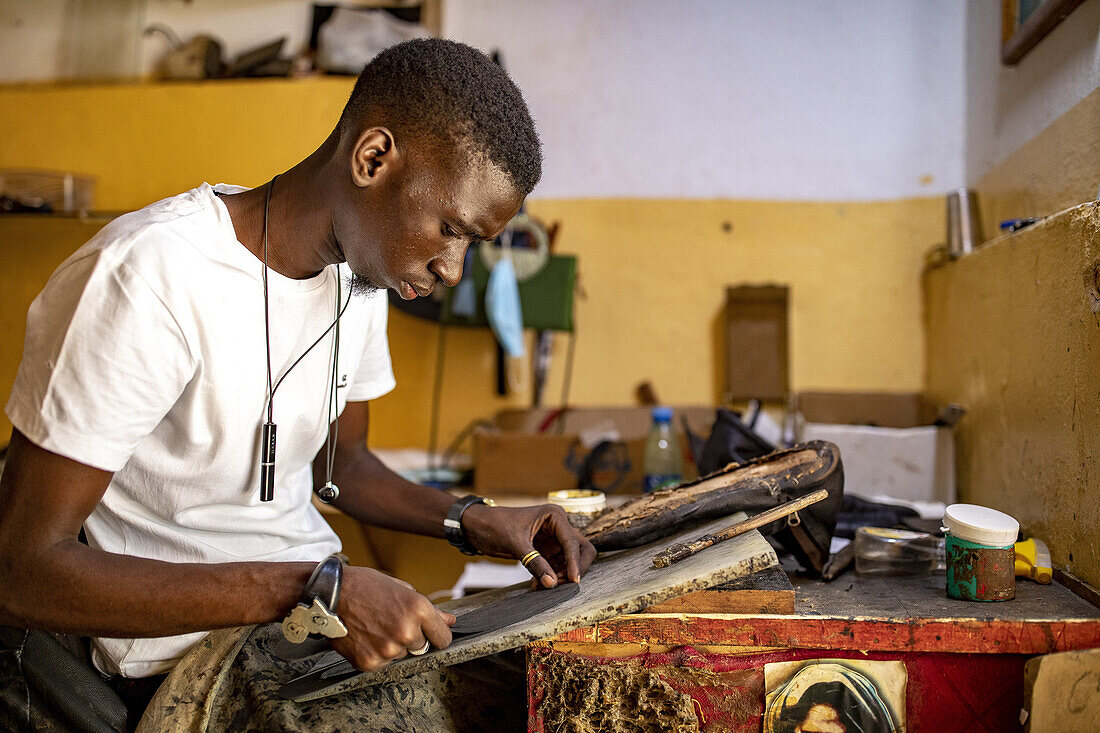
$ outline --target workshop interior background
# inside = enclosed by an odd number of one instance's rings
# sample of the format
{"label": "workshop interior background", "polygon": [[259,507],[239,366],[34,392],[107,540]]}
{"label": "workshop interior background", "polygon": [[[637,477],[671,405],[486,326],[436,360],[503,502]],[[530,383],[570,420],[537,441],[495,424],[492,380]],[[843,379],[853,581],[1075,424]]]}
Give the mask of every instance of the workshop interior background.
{"label": "workshop interior background", "polygon": [[[921,394],[939,406],[955,401],[969,410],[956,429],[958,498],[1006,511],[1051,546],[1054,564],[1100,586],[1100,467],[1094,447],[1100,432],[1100,277],[1097,210],[991,242],[955,262],[945,258],[945,195],[963,186],[976,192],[985,239],[993,240],[1003,219],[1047,216],[1097,198],[1100,175],[1100,1],[1085,2],[1015,65],[1001,64],[1001,0],[753,2],[435,0],[423,3],[423,20],[433,33],[496,51],[525,94],[544,140],[545,176],[528,201],[531,215],[559,226],[555,251],[577,255],[580,273],[570,405],[634,406],[636,385],[648,381],[666,404],[712,406],[727,402],[725,316],[727,286],[773,284],[787,287],[789,391]],[[207,181],[259,185],[311,152],[332,129],[354,78],[324,74],[171,82],[154,78],[169,43],[147,26],[165,25],[184,41],[202,32],[218,38],[228,59],[282,36],[286,55],[296,56],[309,41],[312,4],[301,0],[1,0],[0,5],[0,169],[46,169],[95,178],[94,211],[129,211]],[[101,220],[0,217],[0,400],[5,401],[20,358],[26,307],[58,263],[102,224]],[[372,407],[372,444],[383,449],[428,447],[438,325],[391,309],[389,335],[399,387]],[[529,389],[496,395],[496,348],[488,329],[454,329],[448,336],[438,435],[445,444],[474,420],[531,403]],[[556,334],[546,393],[553,405],[566,377],[568,334]]]}

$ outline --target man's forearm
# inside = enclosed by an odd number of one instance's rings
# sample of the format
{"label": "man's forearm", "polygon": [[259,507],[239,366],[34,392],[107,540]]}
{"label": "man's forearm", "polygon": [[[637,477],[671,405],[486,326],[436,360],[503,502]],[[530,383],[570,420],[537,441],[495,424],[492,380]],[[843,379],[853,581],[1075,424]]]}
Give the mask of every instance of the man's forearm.
{"label": "man's forearm", "polygon": [[368,449],[364,448],[351,455],[344,455],[332,480],[340,489],[340,497],[333,503],[339,509],[362,522],[375,526],[436,537],[444,537],[443,522],[454,498],[446,492],[409,482],[389,469]]}
{"label": "man's forearm", "polygon": [[154,637],[280,620],[297,601],[314,566],[310,563],[269,563],[177,564],[114,554],[88,547],[74,540],[64,540],[20,558],[6,558],[5,567],[0,568],[0,586],[5,587],[0,605],[0,623],[17,627],[42,628],[57,632],[116,637]]}

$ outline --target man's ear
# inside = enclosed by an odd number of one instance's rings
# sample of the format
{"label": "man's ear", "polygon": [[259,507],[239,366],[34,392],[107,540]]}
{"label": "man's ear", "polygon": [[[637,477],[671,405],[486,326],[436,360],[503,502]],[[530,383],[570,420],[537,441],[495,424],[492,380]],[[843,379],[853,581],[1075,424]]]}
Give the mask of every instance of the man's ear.
{"label": "man's ear", "polygon": [[373,127],[365,130],[358,137],[352,151],[351,164],[352,179],[356,186],[365,187],[377,182],[380,175],[384,175],[397,161],[398,153],[393,135],[386,127]]}

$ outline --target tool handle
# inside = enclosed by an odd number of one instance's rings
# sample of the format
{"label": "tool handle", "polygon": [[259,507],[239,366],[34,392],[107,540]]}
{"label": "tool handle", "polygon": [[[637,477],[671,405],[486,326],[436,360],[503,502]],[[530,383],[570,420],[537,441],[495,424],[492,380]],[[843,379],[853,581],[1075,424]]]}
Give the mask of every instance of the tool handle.
{"label": "tool handle", "polygon": [[812,493],[760,513],[750,518],[714,533],[706,535],[688,543],[679,543],[668,548],[654,556],[652,560],[654,567],[659,568],[667,567],[717,543],[733,538],[750,530],[755,529],[787,516],[801,509],[823,500],[828,497],[827,489],[821,489]]}

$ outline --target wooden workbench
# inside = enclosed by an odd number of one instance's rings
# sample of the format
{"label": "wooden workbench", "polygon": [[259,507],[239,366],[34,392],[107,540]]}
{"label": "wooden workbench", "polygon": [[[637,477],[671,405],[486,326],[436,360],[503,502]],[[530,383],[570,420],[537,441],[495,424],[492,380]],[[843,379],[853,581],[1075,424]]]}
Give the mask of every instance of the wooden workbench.
{"label": "wooden workbench", "polygon": [[[1100,647],[1100,611],[1058,584],[1043,586],[1019,580],[1016,600],[999,603],[963,602],[946,597],[943,577],[870,579],[850,574],[831,584],[796,580],[795,613],[650,613],[625,615],[528,645],[529,728],[536,731],[558,730],[569,717],[571,704],[592,723],[592,716],[612,715],[621,702],[615,698],[625,690],[635,707],[642,698],[665,722],[636,730],[663,730],[677,719],[686,726],[675,730],[760,730],[764,706],[764,664],[811,659],[901,660],[906,668],[905,731],[1019,731],[1024,679],[1023,666],[1029,657],[1050,652]],[[585,709],[586,686],[600,688],[600,710]]]}

